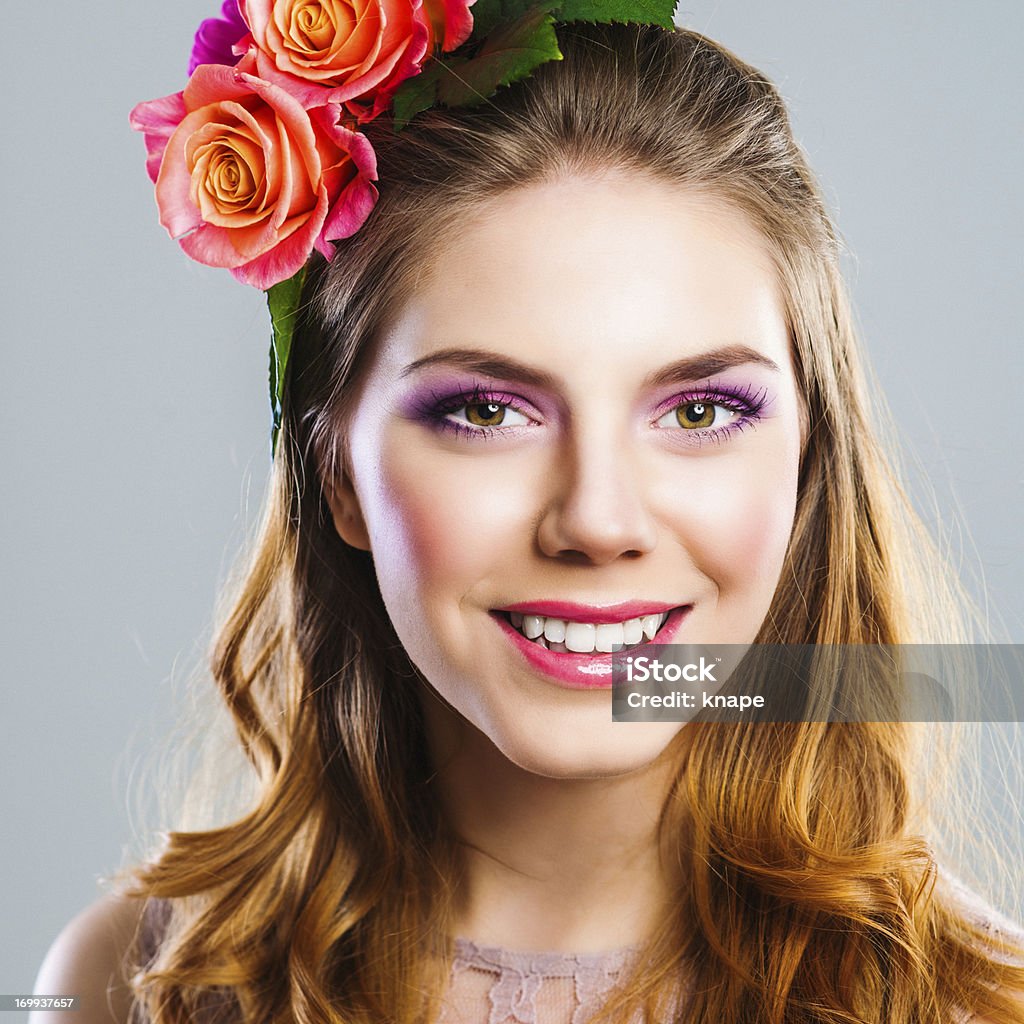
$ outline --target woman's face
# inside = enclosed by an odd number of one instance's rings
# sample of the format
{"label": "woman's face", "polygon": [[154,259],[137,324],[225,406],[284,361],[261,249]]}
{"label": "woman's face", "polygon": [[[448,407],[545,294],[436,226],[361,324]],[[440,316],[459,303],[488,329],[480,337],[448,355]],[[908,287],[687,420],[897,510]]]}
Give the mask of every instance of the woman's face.
{"label": "woman's face", "polygon": [[800,444],[800,417],[781,293],[762,239],[741,213],[725,203],[636,175],[609,175],[564,178],[503,195],[470,218],[430,263],[430,271],[383,338],[361,383],[346,435],[350,470],[329,497],[336,525],[346,542],[371,550],[385,606],[411,659],[456,714],[446,711],[457,730],[479,729],[514,764],[552,778],[617,775],[649,765],[681,727],[680,723],[613,723],[608,649],[655,635],[656,642],[749,643],[759,631],[778,581],[794,517]]}

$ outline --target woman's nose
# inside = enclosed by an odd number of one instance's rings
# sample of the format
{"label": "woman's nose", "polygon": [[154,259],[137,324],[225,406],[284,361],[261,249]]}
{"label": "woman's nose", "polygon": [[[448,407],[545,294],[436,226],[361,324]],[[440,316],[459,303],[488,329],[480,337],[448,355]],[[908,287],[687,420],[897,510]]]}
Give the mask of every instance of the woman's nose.
{"label": "woman's nose", "polygon": [[656,524],[646,501],[646,492],[634,453],[629,452],[627,443],[610,438],[602,431],[602,437],[591,436],[584,441],[567,442],[548,492],[551,496],[540,521],[537,537],[540,549],[550,557],[574,558],[579,561],[597,565],[606,564],[621,556],[633,557],[653,550],[657,540]]}

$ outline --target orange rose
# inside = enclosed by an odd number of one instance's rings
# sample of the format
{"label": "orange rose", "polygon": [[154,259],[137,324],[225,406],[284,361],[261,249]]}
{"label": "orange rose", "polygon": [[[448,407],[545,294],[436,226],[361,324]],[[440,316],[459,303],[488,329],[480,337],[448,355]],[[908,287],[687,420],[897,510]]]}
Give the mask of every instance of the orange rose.
{"label": "orange rose", "polygon": [[331,89],[330,102],[346,102],[362,121],[370,120],[385,110],[400,83],[420,72],[424,61],[439,44],[447,52],[465,41],[472,29],[471,0],[370,0],[240,0],[240,11],[251,32],[259,76],[272,81],[279,73],[306,83],[305,91],[290,85],[293,94],[303,96],[306,104],[327,102],[320,89]]}
{"label": "orange rose", "polygon": [[131,113],[132,126],[145,135],[161,222],[191,258],[208,265],[227,268],[241,281],[264,290],[294,275],[305,263],[314,247],[330,259],[333,241],[350,236],[362,225],[377,199],[375,156],[367,137],[340,124],[338,106],[307,109],[285,90],[245,72],[242,68],[200,64],[183,93],[138,105]]}

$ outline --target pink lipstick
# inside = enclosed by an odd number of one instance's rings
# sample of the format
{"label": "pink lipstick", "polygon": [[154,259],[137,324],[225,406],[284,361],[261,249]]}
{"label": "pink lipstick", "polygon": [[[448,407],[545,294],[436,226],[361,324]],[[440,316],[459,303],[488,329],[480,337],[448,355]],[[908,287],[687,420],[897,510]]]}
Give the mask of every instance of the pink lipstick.
{"label": "pink lipstick", "polygon": [[552,600],[539,600],[530,602],[521,602],[505,606],[495,611],[514,612],[559,618],[571,621],[596,624],[618,622],[651,614],[659,614],[670,610],[679,606],[670,602],[652,602],[637,600],[606,605],[596,604],[585,605],[573,602]]}
{"label": "pink lipstick", "polygon": [[516,650],[531,666],[557,685],[575,689],[610,689],[612,685],[612,654],[601,652],[583,653],[552,651],[529,639],[511,625],[509,612],[539,615],[577,622],[598,624],[616,622],[669,611],[668,617],[655,636],[645,643],[656,645],[673,642],[676,633],[692,606],[640,601],[601,606],[555,601],[519,602],[491,611],[491,616]]}

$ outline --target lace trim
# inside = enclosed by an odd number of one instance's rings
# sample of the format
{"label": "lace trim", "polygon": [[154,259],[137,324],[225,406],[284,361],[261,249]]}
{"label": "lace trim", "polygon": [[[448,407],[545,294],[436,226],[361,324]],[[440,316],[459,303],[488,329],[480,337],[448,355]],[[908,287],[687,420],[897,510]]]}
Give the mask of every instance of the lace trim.
{"label": "lace trim", "polygon": [[572,980],[576,1006],[571,1011],[570,1024],[583,1024],[602,1004],[604,997],[638,954],[640,946],[630,946],[602,953],[586,954],[566,954],[555,952],[522,952],[478,944],[466,938],[456,938],[452,972],[452,982],[467,971],[482,971],[496,976],[488,992],[489,1008],[487,1024],[538,1024],[537,1000],[543,985],[554,980]]}

